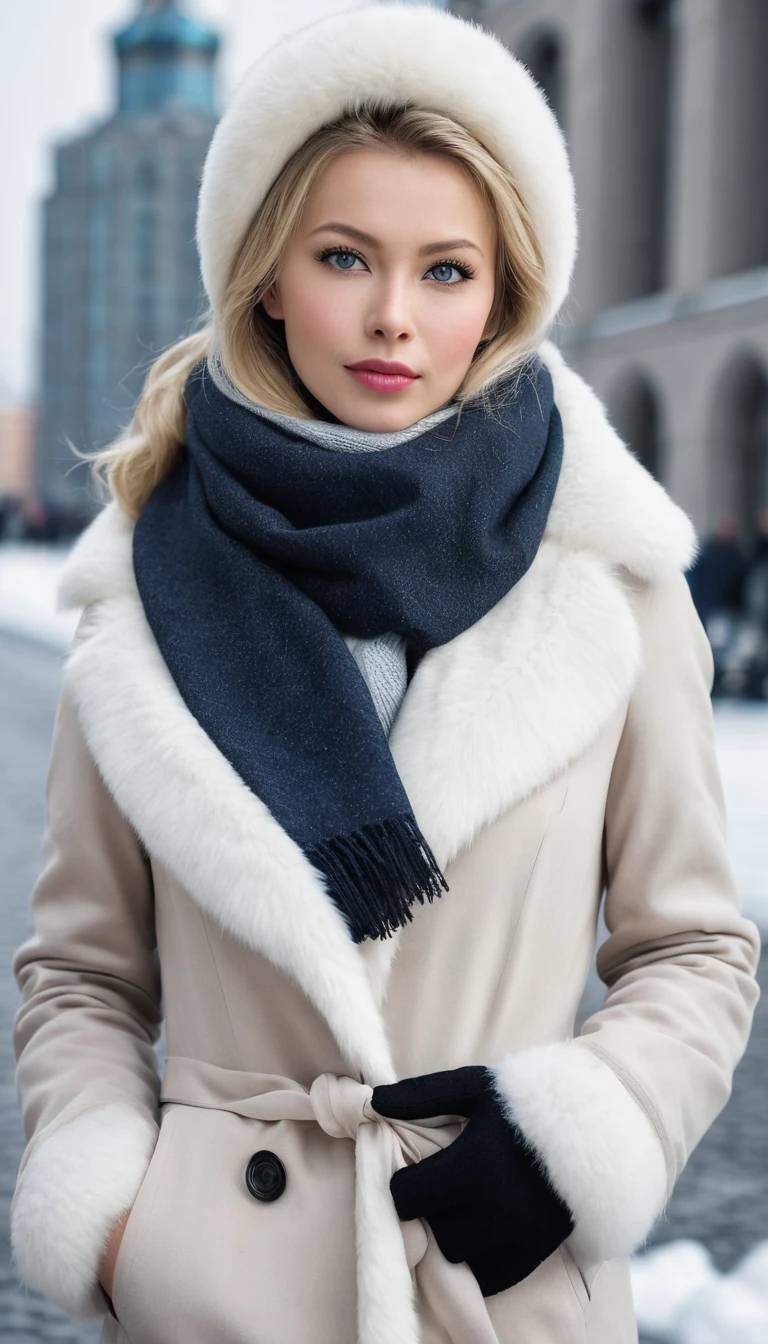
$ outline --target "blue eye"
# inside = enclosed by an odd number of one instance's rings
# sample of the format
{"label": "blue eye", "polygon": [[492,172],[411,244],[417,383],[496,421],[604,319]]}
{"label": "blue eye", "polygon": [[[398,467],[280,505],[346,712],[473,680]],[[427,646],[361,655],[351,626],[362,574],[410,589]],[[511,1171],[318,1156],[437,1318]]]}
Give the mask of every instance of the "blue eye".
{"label": "blue eye", "polygon": [[442,282],[455,283],[451,278],[451,272],[458,272],[458,268],[454,265],[450,263],[437,263],[429,272],[436,279]]}
{"label": "blue eye", "polygon": [[330,264],[332,268],[344,271],[352,270],[355,262],[359,259],[358,254],[346,249],[330,249],[321,254],[320,260]]}

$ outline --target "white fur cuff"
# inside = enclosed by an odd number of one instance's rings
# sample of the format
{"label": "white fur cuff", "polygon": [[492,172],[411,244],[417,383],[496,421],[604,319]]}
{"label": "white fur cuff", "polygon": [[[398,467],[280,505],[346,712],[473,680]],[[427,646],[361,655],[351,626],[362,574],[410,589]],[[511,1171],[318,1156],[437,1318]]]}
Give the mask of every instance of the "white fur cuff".
{"label": "white fur cuff", "polygon": [[491,1071],[507,1117],[517,1124],[546,1167],[553,1185],[571,1210],[576,1226],[567,1242],[578,1260],[586,1264],[629,1255],[647,1238],[667,1199],[667,1172],[663,1146],[649,1118],[612,1069],[593,1052],[572,1042],[547,1044],[508,1054]]}
{"label": "white fur cuff", "polygon": [[159,1129],[153,1118],[125,1102],[117,1102],[91,1109],[62,1125],[32,1150],[20,1177],[11,1210],[11,1242],[14,1267],[21,1280],[29,1287],[58,1304],[72,1316],[84,1319],[105,1315],[108,1301],[98,1283],[98,1270],[111,1227],[134,1200],[150,1162]]}

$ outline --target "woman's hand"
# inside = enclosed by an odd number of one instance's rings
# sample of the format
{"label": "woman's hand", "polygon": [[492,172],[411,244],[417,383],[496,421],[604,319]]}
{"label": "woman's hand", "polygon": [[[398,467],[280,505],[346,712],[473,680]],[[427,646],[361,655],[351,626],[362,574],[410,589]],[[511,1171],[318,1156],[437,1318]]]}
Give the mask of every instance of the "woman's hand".
{"label": "woman's hand", "polygon": [[121,1217],[111,1230],[105,1251],[102,1258],[98,1275],[100,1284],[111,1299],[114,1279],[115,1266],[119,1249],[131,1210],[129,1208]]}
{"label": "woman's hand", "polygon": [[470,1066],[406,1079],[374,1088],[370,1104],[383,1116],[408,1121],[440,1115],[468,1116],[468,1123],[456,1140],[435,1154],[395,1172],[389,1184],[400,1220],[427,1219],[440,1249],[449,1262],[467,1261],[485,1297],[503,1291],[524,1279],[565,1240],[575,1227],[571,1212],[550,1183],[518,1127],[506,1119],[489,1070],[481,1066]]}

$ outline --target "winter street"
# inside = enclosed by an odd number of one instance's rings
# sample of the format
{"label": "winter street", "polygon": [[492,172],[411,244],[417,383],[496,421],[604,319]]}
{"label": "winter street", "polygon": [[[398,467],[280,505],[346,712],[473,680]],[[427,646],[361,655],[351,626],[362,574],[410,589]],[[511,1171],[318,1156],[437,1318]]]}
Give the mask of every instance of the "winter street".
{"label": "winter street", "polygon": [[[0,1264],[0,1339],[18,1344],[51,1341],[83,1342],[97,1339],[99,1330],[69,1322],[48,1304],[16,1288],[8,1264],[7,1212],[23,1142],[16,1106],[10,1032],[18,996],[8,968],[13,951],[29,930],[28,897],[38,870],[44,811],[43,787],[59,681],[60,651],[13,635],[0,635],[0,733],[6,755],[0,811],[0,870],[2,874],[2,987],[0,991],[1,1057],[0,1125],[2,1134]],[[768,1237],[768,1146],[764,1118],[768,1110],[768,999],[763,1000],[745,1060],[737,1071],[732,1100],[694,1154],[679,1183],[656,1242],[690,1238],[706,1243],[719,1270],[726,1273],[752,1245]],[[717,722],[721,764],[728,801],[733,857],[748,912],[768,927],[768,870],[765,827],[766,787],[765,757],[768,750],[768,711],[735,704],[717,707]],[[583,1012],[600,1001],[600,985],[592,985]],[[763,989],[768,983],[768,958],[764,954],[761,973]]]}
{"label": "winter street", "polygon": [[43,1300],[19,1290],[9,1268],[8,1211],[23,1143],[14,1085],[11,1028],[17,1000],[16,987],[10,973],[10,962],[15,948],[29,930],[28,897],[39,867],[44,807],[43,789],[58,690],[61,655],[47,647],[0,635],[0,738],[5,746],[0,823],[2,978],[0,985],[0,1133],[2,1137],[0,1172],[0,1338],[18,1344],[35,1344],[39,1341],[60,1341],[72,1344],[98,1339],[99,1330],[69,1320]]}

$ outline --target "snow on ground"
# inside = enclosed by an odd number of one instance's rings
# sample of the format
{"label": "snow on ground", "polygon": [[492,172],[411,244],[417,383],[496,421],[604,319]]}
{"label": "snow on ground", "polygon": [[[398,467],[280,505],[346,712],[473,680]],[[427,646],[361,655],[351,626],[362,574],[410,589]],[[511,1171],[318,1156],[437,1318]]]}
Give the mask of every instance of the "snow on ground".
{"label": "snow on ground", "polygon": [[699,1242],[682,1240],[657,1247],[631,1261],[632,1285],[639,1328],[644,1335],[660,1344],[765,1344],[768,1339],[768,1240],[758,1243],[728,1275],[719,1274],[705,1248]]}
{"label": "snow on ground", "polygon": [[55,589],[59,574],[68,552],[68,548],[39,544],[3,543],[0,547],[0,629],[9,633],[18,634],[66,651],[74,633],[78,617],[78,612],[56,612],[55,607]]}

